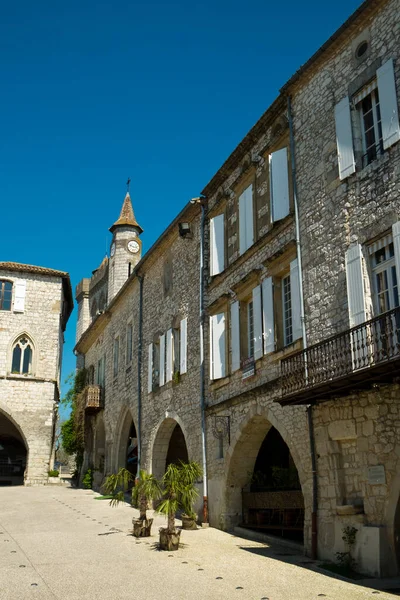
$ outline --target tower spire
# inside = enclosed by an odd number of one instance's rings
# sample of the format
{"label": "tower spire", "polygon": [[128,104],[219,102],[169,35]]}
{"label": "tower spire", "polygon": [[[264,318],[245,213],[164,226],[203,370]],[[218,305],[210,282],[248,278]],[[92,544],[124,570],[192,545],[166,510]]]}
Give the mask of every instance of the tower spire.
{"label": "tower spire", "polygon": [[143,233],[143,230],[136,220],[133,209],[130,195],[129,190],[130,183],[130,179],[128,179],[127,184],[127,192],[123,202],[122,207],[119,218],[114,223],[110,228],[110,231],[113,233],[118,226],[129,226],[137,228],[139,234]]}

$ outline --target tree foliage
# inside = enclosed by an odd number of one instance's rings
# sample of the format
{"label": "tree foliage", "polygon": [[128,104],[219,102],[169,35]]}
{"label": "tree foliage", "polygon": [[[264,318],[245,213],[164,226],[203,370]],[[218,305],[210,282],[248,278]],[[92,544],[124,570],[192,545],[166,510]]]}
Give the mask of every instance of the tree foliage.
{"label": "tree foliage", "polygon": [[85,369],[80,369],[75,374],[70,374],[65,382],[71,384],[61,403],[65,406],[69,406],[71,410],[70,418],[61,425],[61,431],[62,445],[65,451],[70,455],[76,455],[76,460],[78,469],[82,463],[84,447],[84,406],[81,394],[85,386],[86,380],[86,373]]}

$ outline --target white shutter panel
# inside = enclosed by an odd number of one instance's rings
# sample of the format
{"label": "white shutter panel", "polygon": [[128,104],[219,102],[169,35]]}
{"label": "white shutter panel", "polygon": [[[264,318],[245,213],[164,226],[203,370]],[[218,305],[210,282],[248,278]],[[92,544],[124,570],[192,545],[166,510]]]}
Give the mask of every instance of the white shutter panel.
{"label": "white shutter panel", "polygon": [[153,379],[153,345],[151,342],[148,347],[148,393],[152,393]]}
{"label": "white shutter panel", "polygon": [[187,318],[183,318],[180,323],[180,374],[183,374],[187,372]]}
{"label": "white shutter panel", "polygon": [[290,281],[291,297],[292,319],[292,336],[294,341],[302,337],[301,311],[300,288],[300,277],[298,261],[297,258],[290,263]]}
{"label": "white shutter panel", "polygon": [[160,354],[159,361],[160,359],[159,372],[159,385],[161,386],[165,384],[165,336],[164,334],[160,336]]}
{"label": "white shutter panel", "polygon": [[361,245],[357,244],[347,250],[345,258],[346,268],[347,289],[348,301],[349,319],[350,327],[358,325],[366,321],[366,307],[364,289],[362,262],[362,252]]}
{"label": "white shutter panel", "polygon": [[390,59],[377,70],[377,77],[381,117],[383,145],[384,149],[388,148],[400,139],[400,131],[395,81],[393,59]]}
{"label": "white shutter panel", "polygon": [[392,234],[393,238],[394,250],[396,270],[398,289],[400,289],[400,220],[392,226]]}
{"label": "white shutter panel", "polygon": [[231,331],[231,349],[232,373],[240,368],[240,333],[239,310],[239,302],[237,301],[232,303],[230,309]]}
{"label": "white shutter panel", "polygon": [[264,344],[264,353],[266,354],[275,350],[275,341],[274,318],[273,293],[273,288],[272,277],[268,277],[262,281],[262,296],[263,318]]}
{"label": "white shutter panel", "polygon": [[261,294],[261,287],[260,285],[253,289],[252,293],[253,307],[253,315],[254,337],[254,359],[256,360],[262,357],[263,353],[263,346],[262,323],[262,317]]}
{"label": "white shutter panel", "polygon": [[214,320],[214,316],[210,316],[209,321],[209,347],[210,369],[210,378],[212,381],[213,377],[213,363],[214,359],[213,352],[213,334]]}
{"label": "white shutter panel", "polygon": [[245,193],[242,193],[239,198],[239,249],[241,255],[247,250],[246,241],[246,197]]}
{"label": "white shutter panel", "polygon": [[211,341],[212,351],[212,379],[219,379],[225,377],[225,314],[223,313],[211,316],[211,333],[212,337]]}
{"label": "white shutter panel", "polygon": [[275,222],[284,218],[289,214],[289,181],[288,166],[287,147],[271,154],[270,157],[270,183],[271,197],[272,221]]}
{"label": "white shutter panel", "polygon": [[349,97],[344,97],[335,107],[336,139],[337,145],[339,168],[339,176],[341,180],[345,179],[351,174],[355,172],[355,163],[353,147],[353,142],[351,120]]}
{"label": "white shutter panel", "polygon": [[223,271],[225,266],[224,261],[224,215],[222,214],[210,219],[210,272],[211,276],[217,275]]}
{"label": "white shutter panel", "polygon": [[173,373],[173,333],[172,329],[168,329],[166,336],[166,368],[165,381],[167,382],[172,381]]}
{"label": "white shutter panel", "polygon": [[246,204],[245,202],[246,212],[246,249],[250,248],[254,242],[254,236],[253,213],[253,186],[251,185],[245,190]]}
{"label": "white shutter panel", "polygon": [[14,312],[24,312],[25,297],[26,291],[26,280],[20,280],[16,282],[15,287],[14,310]]}

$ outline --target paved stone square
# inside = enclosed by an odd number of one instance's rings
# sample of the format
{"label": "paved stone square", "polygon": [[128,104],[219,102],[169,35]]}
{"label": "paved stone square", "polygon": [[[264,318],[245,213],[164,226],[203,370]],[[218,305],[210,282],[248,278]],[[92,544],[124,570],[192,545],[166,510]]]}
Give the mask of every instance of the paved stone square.
{"label": "paved stone square", "polygon": [[289,550],[242,539],[213,528],[182,532],[182,547],[175,553],[161,552],[157,549],[158,527],[166,521],[157,515],[153,535],[150,539],[136,540],[130,533],[131,519],[138,513],[127,504],[112,509],[106,500],[95,500],[97,495],[91,491],[63,487],[49,486],[33,488],[16,487],[2,488],[0,492],[0,600],[50,599],[87,600],[121,600],[139,598],[146,600],[173,599],[201,600],[205,599],[270,600],[310,600],[324,597],[330,600],[360,600],[368,598],[395,599],[393,595],[356,585],[310,570],[310,561],[306,557],[296,556]]}

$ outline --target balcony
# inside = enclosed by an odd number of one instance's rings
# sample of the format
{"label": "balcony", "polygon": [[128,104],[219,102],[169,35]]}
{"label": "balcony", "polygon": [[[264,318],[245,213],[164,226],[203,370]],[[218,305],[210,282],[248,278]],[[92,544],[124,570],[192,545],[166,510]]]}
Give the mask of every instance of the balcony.
{"label": "balcony", "polygon": [[354,390],[370,387],[374,384],[389,382],[400,375],[400,306],[381,315],[312,346],[281,361],[282,395],[278,401],[283,405],[321,402],[335,396],[347,394]]}
{"label": "balcony", "polygon": [[102,386],[92,384],[85,387],[81,394],[84,406],[86,413],[94,413],[104,408]]}

